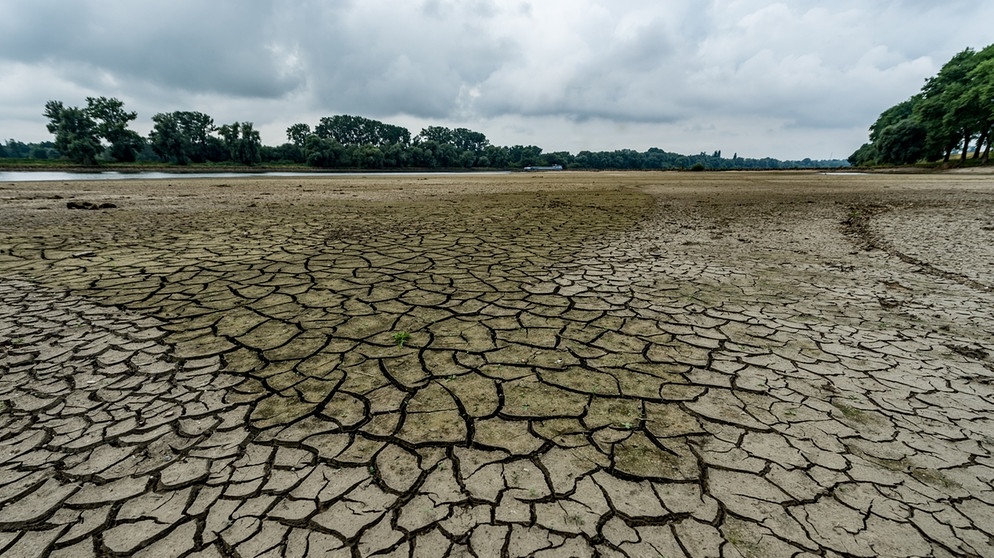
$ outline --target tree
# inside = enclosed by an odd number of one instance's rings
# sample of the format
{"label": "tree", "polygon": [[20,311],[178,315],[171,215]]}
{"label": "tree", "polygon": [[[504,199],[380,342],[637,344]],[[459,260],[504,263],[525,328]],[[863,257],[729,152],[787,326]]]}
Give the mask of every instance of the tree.
{"label": "tree", "polygon": [[[452,129],[440,126],[430,126],[423,129],[414,139],[414,145],[418,147],[422,154],[431,153],[431,160],[434,164],[422,166],[453,167],[469,168],[485,163],[488,167],[504,157],[496,157],[490,150],[491,146],[489,141],[484,134],[464,128]],[[425,156],[421,158],[426,161],[430,158]]]}
{"label": "tree", "polygon": [[438,166],[438,164],[433,151],[430,146],[419,144],[417,144],[410,149],[411,159],[411,163],[414,167],[421,168],[434,168]]}
{"label": "tree", "polygon": [[453,142],[453,131],[448,128],[440,126],[430,126],[421,130],[421,131],[415,139],[415,143],[422,143],[433,142],[437,144],[449,144]]}
{"label": "tree", "polygon": [[895,124],[888,126],[881,131],[876,142],[876,147],[880,160],[885,163],[902,165],[916,162],[926,154],[926,142],[927,130],[924,125],[911,118],[907,118]]}
{"label": "tree", "polygon": [[481,155],[489,145],[489,141],[483,133],[477,132],[464,128],[457,128],[451,131],[451,141],[458,150],[463,151],[468,151],[477,156]]}
{"label": "tree", "polygon": [[574,165],[574,159],[570,153],[565,151],[556,152],[546,153],[542,155],[542,159],[543,165],[547,166],[560,165],[565,169]]}
{"label": "tree", "polygon": [[67,107],[60,101],[51,100],[46,103],[44,115],[50,121],[47,127],[48,131],[54,134],[56,147],[58,151],[75,163],[86,165],[96,165],[96,155],[102,151],[96,124],[84,109],[76,107]]}
{"label": "tree", "polygon": [[404,168],[411,165],[412,156],[409,146],[397,144],[391,144],[380,149],[384,156],[384,166],[394,168]]}
{"label": "tree", "polygon": [[311,166],[325,168],[332,168],[343,166],[347,163],[347,158],[343,146],[333,139],[325,138],[315,135],[311,135],[306,138],[304,146],[304,152],[307,164]]}
{"label": "tree", "polygon": [[941,68],[937,75],[928,79],[921,93],[922,100],[916,107],[917,111],[916,116],[927,128],[930,146],[934,150],[941,150],[945,161],[949,161],[952,150],[962,140],[964,157],[975,129],[974,115],[976,111],[966,95],[969,88],[966,86],[967,76],[976,65],[975,50],[968,48],[956,54]]}
{"label": "tree", "polygon": [[981,150],[985,145],[984,158],[986,162],[994,134],[994,44],[978,52],[968,48],[958,53],[945,63],[936,75],[928,79],[917,95],[884,111],[870,129],[870,142],[855,152],[849,159],[857,164],[871,164],[875,163],[904,164],[921,159],[949,161],[954,150],[959,148],[961,161],[965,162],[970,152],[971,144],[975,145],[974,158],[980,157]]}
{"label": "tree", "polygon": [[189,161],[187,142],[175,113],[158,113],[152,117],[153,125],[149,138],[150,145],[155,153],[162,158],[185,166]]}
{"label": "tree", "polygon": [[230,125],[223,125],[218,130],[228,151],[231,160],[242,165],[252,165],[260,161],[262,148],[260,134],[254,130],[251,122],[240,123],[236,122]]}
{"label": "tree", "polygon": [[520,168],[527,166],[534,166],[539,164],[542,151],[542,149],[536,146],[526,146],[516,145],[508,148],[508,166]]}
{"label": "tree", "polygon": [[880,133],[885,128],[912,117],[916,105],[921,99],[921,95],[916,95],[884,111],[870,127],[870,141],[874,142],[878,140]]}
{"label": "tree", "polygon": [[855,167],[866,167],[877,164],[877,147],[872,143],[867,142],[862,145],[848,157],[849,164]]}
{"label": "tree", "polygon": [[486,160],[487,162],[486,166],[494,168],[505,168],[509,166],[509,156],[507,147],[490,145],[486,148],[482,158]]}
{"label": "tree", "polygon": [[372,145],[365,145],[351,148],[352,152],[351,158],[353,162],[357,167],[362,168],[373,169],[382,168],[384,164],[384,155],[380,148]]}
{"label": "tree", "polygon": [[262,145],[260,152],[260,160],[265,163],[274,162],[302,164],[306,164],[306,158],[303,147],[290,143],[285,143],[276,147]]}
{"label": "tree", "polygon": [[5,148],[6,157],[13,158],[24,158],[28,156],[30,152],[30,147],[24,143],[11,138],[7,140]]}
{"label": "tree", "polygon": [[859,166],[878,164],[896,164],[900,165],[913,163],[925,157],[929,153],[927,127],[920,122],[917,111],[923,100],[922,95],[916,95],[885,110],[869,128],[870,143],[864,145],[849,158],[850,163]]}
{"label": "tree", "polygon": [[217,161],[224,159],[224,149],[218,140],[211,135],[216,129],[212,118],[206,114],[194,111],[181,111],[175,113],[188,146],[190,159],[194,162]]}
{"label": "tree", "polygon": [[87,114],[96,124],[96,133],[110,144],[109,153],[114,160],[124,162],[133,162],[144,144],[143,138],[137,133],[127,127],[129,122],[134,121],[138,115],[134,112],[126,112],[123,108],[123,102],[115,98],[99,97],[87,97]]}
{"label": "tree", "polygon": [[476,162],[477,158],[475,154],[472,151],[466,150],[459,153],[456,158],[457,164],[460,167],[465,168],[469,168],[473,167]]}
{"label": "tree", "polygon": [[410,132],[405,128],[358,116],[342,115],[323,117],[313,132],[320,137],[332,139],[344,146],[369,146],[382,147],[393,144],[407,145],[410,141]]}
{"label": "tree", "polygon": [[286,133],[288,140],[298,147],[303,147],[306,139],[312,133],[309,125],[302,123],[296,123],[287,128]]}
{"label": "tree", "polygon": [[227,151],[219,140],[210,134],[215,130],[212,118],[205,114],[197,112],[176,111],[171,113],[160,113],[153,116],[153,127],[149,139],[155,153],[164,159],[171,160],[182,166],[190,162],[219,161],[227,158]]}
{"label": "tree", "polygon": [[992,142],[994,142],[994,106],[994,44],[980,52],[986,58],[973,69],[968,76],[972,85],[972,92],[976,97],[975,101],[978,106],[981,135],[978,141],[975,156],[980,153],[981,148],[986,142],[986,148],[983,153],[984,162],[988,161]]}

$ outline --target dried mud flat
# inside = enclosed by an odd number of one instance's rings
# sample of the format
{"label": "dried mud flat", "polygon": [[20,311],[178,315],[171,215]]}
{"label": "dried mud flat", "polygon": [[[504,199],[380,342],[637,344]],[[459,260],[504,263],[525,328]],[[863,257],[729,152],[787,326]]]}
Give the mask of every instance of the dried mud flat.
{"label": "dried mud flat", "polygon": [[[559,173],[492,176],[327,177],[78,183],[0,184],[0,554],[7,556],[629,556],[978,556],[994,554],[994,183],[990,177],[962,175],[830,176],[806,173]],[[69,211],[68,201],[116,204],[105,211]]]}

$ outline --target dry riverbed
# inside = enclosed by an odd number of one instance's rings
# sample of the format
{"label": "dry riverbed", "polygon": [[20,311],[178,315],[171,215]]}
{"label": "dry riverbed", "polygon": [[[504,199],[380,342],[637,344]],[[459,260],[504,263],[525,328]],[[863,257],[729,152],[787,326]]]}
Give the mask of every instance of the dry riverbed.
{"label": "dry riverbed", "polygon": [[0,183],[0,554],[7,556],[556,556],[983,556],[994,547],[994,179],[985,175],[826,175],[811,173],[561,173],[542,174],[189,179],[66,183]]}

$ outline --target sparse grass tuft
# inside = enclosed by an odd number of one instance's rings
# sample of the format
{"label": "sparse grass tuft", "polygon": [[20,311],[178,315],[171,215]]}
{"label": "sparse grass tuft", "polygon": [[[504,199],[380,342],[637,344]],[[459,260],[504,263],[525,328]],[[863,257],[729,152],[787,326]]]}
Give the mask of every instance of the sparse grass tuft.
{"label": "sparse grass tuft", "polygon": [[402,348],[406,343],[410,341],[411,337],[410,333],[406,331],[402,331],[398,332],[395,332],[392,337],[397,346]]}

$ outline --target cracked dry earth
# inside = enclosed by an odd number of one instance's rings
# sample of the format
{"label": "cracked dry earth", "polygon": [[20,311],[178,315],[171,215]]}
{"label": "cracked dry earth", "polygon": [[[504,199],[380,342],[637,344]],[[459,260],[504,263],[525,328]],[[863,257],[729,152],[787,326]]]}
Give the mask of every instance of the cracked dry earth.
{"label": "cracked dry earth", "polygon": [[[628,556],[994,556],[994,200],[989,176],[856,176],[780,173],[557,173],[553,174],[349,177],[16,184],[0,184],[0,552],[5,556],[380,556],[415,557]],[[119,209],[87,212],[66,210],[65,200],[113,202]]]}

